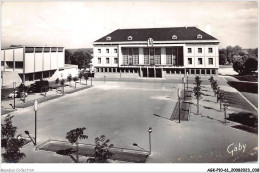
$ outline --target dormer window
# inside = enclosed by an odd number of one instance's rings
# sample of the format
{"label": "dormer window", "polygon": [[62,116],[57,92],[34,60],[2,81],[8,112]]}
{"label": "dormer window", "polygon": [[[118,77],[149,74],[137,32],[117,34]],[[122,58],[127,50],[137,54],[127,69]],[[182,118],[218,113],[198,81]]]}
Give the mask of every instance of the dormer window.
{"label": "dormer window", "polygon": [[202,39],[202,35],[200,34],[198,34],[197,37],[197,39]]}
{"label": "dormer window", "polygon": [[111,37],[109,36],[105,38],[107,39],[105,40],[110,41],[111,39]]}
{"label": "dormer window", "polygon": [[131,40],[134,38],[132,36],[127,36],[129,37],[126,39]]}
{"label": "dormer window", "polygon": [[173,34],[172,39],[177,39],[177,37],[178,36],[174,35]]}

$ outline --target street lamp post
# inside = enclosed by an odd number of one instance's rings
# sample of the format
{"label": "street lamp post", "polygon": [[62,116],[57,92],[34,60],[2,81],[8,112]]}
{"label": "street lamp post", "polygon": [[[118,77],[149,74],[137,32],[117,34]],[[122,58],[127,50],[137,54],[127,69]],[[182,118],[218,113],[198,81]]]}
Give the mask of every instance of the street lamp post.
{"label": "street lamp post", "polygon": [[37,114],[38,106],[38,102],[36,99],[34,103],[35,119],[35,145],[37,145]]}
{"label": "street lamp post", "polygon": [[179,124],[180,122],[180,101],[181,93],[181,89],[178,89],[178,98],[179,112]]}
{"label": "street lamp post", "polygon": [[149,156],[151,153],[151,138],[152,128],[150,126],[148,130],[149,134]]}
{"label": "street lamp post", "polygon": [[14,98],[13,102],[14,101],[13,109],[15,109],[15,103],[16,91],[15,93],[16,89],[15,90],[16,86],[16,82],[13,82],[13,86]]}
{"label": "street lamp post", "polygon": [[184,76],[183,80],[184,88],[184,101],[185,99],[185,95],[186,97],[185,90],[185,85],[186,81]]}
{"label": "street lamp post", "polygon": [[224,114],[225,124],[226,122],[226,112],[228,105],[229,104],[223,104],[224,108]]}
{"label": "street lamp post", "polygon": [[187,91],[188,89],[188,73],[189,75],[188,71],[186,74],[187,78]]}

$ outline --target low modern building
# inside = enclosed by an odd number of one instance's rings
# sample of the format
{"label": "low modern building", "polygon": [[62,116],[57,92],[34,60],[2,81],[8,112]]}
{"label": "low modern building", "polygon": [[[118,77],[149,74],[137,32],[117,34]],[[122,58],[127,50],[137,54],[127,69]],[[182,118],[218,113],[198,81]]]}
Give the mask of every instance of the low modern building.
{"label": "low modern building", "polygon": [[95,71],[95,77],[105,77],[103,76],[112,77],[150,77],[167,78],[174,77],[174,74],[183,74],[188,72],[190,74],[201,74],[208,75],[217,74],[219,66],[219,58],[218,49],[219,41],[212,36],[195,27],[177,27],[173,28],[154,28],[132,29],[119,29],[97,40],[93,43],[94,47],[94,54],[93,63]]}
{"label": "low modern building", "polygon": [[2,82],[2,86],[10,85],[14,82],[21,82],[25,83],[28,81],[32,81],[44,79],[49,79],[54,80],[57,78],[66,78],[67,73],[69,73],[73,76],[77,75],[78,71],[77,66],[69,65],[65,65],[64,47],[35,47],[19,46],[17,47],[12,47],[1,50],[1,62]]}

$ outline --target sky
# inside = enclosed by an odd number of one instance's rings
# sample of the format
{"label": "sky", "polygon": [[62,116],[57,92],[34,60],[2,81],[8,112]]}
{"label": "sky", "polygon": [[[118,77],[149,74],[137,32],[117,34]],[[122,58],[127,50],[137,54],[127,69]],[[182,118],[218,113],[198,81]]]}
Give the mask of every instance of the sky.
{"label": "sky", "polygon": [[220,48],[238,45],[244,48],[254,48],[258,47],[258,4],[255,2],[234,2],[165,2],[156,1],[150,2],[139,1],[117,2],[71,2],[67,1],[63,2],[54,1],[52,2],[2,2],[1,47],[5,48],[11,45],[42,46],[62,46],[66,48],[89,48],[93,47],[93,42],[119,28],[142,28],[196,26],[205,32],[207,27],[210,28],[211,34],[220,41]]}

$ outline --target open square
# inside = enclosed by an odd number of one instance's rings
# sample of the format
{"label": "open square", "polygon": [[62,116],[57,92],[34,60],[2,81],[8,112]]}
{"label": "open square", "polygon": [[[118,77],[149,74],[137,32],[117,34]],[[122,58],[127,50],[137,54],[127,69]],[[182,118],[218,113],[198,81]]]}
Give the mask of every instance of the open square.
{"label": "open square", "polygon": [[[133,149],[138,149],[132,143],[136,143],[141,147],[148,151],[149,147],[148,128],[152,126],[151,143],[152,151],[146,162],[149,163],[190,163],[199,162],[203,163],[218,162],[233,162],[238,158],[237,162],[250,161],[254,161],[255,155],[255,151],[257,151],[257,135],[236,129],[230,127],[230,124],[226,124],[194,114],[196,107],[191,105],[191,113],[189,121],[183,121],[180,123],[170,120],[174,108],[177,101],[177,89],[183,87],[178,81],[168,80],[136,80],[132,81],[95,81],[94,87],[40,104],[38,108],[37,127],[37,145],[41,144],[49,139],[65,141],[66,132],[79,127],[87,127],[86,133],[89,139],[79,141],[80,143],[93,144],[96,136],[104,135],[117,147]],[[29,163],[57,163],[61,162],[66,163],[72,162],[71,158],[64,156],[60,156],[55,153],[41,151],[35,151],[32,143],[27,145],[21,150],[26,153],[26,157],[20,162]],[[17,134],[24,134],[25,129],[33,134],[34,130],[34,112],[32,107],[17,112],[11,113],[14,115],[13,122],[18,128]],[[239,156],[233,156],[227,152],[227,147],[231,144],[235,146],[240,144],[246,144],[246,151],[239,151]],[[223,112],[215,114],[214,118],[222,118]],[[206,108],[202,114],[206,116],[214,114],[210,111],[205,115]],[[86,157],[81,157],[80,160],[84,161]],[[41,152],[41,158],[37,153]],[[205,81],[205,86],[209,86]]]}

